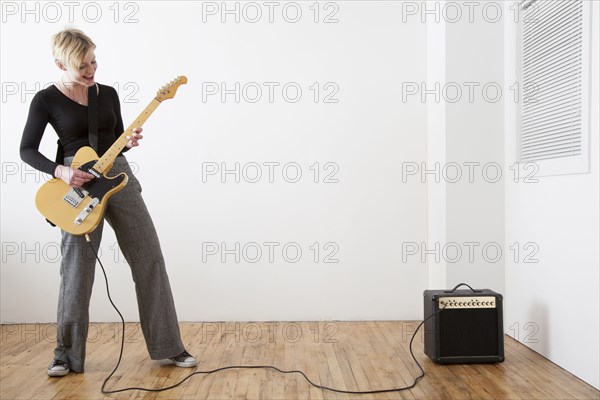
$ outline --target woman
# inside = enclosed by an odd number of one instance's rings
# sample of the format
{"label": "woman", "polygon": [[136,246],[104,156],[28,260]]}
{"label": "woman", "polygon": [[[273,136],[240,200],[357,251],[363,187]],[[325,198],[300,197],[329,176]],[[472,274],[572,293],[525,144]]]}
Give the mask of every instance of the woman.
{"label": "woman", "polygon": [[[96,47],[90,38],[79,30],[67,29],[52,36],[52,49],[56,64],[62,72],[60,81],[38,92],[33,98],[20,146],[21,159],[33,167],[61,179],[72,187],[80,187],[94,177],[90,174],[70,167],[74,155],[81,146],[89,146],[88,119],[88,91],[95,90],[97,94],[98,120],[98,154],[102,155],[124,131],[118,96],[114,88],[94,82],[97,65],[94,51]],[[110,198],[106,206],[105,218],[114,230],[121,250],[129,264],[135,284],[141,326],[151,359],[169,359],[178,367],[193,367],[197,362],[185,349],[182,343],[170,286],[158,238],[150,216],[141,196],[141,186],[132,172],[123,154],[117,157],[109,176],[122,172],[128,173],[129,181],[125,187]],[[49,376],[65,376],[71,371],[84,372],[85,352],[89,318],[89,303],[93,284],[96,259],[84,236],[75,236],[62,231],[60,283],[57,322],[57,346],[47,372]],[[52,125],[60,140],[59,146],[64,153],[63,164],[51,161],[39,152],[39,145],[48,122]],[[89,235],[94,248],[99,249],[103,226],[103,222]],[[124,152],[140,144],[142,128],[136,128]]]}

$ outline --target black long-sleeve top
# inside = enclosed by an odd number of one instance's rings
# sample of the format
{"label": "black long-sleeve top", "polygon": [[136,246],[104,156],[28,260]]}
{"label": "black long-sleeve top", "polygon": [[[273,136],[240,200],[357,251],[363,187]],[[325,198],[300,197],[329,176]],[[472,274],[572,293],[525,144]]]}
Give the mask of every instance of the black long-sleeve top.
{"label": "black long-sleeve top", "polygon": [[[47,173],[53,175],[58,164],[52,161],[39,152],[39,146],[48,122],[54,128],[63,147],[65,157],[72,156],[83,146],[89,146],[88,117],[88,108],[74,101],[61,92],[56,86],[52,85],[38,92],[32,100],[26,124],[23,133],[20,146],[20,155],[22,160],[34,168]],[[114,87],[98,84],[98,147],[97,151],[100,156],[105,152],[124,131],[118,95]]]}

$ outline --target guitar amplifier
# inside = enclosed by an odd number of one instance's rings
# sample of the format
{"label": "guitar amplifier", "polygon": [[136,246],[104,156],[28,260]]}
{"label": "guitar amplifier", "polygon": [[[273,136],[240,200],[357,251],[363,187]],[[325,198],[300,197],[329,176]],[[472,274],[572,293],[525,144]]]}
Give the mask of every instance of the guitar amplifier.
{"label": "guitar amplifier", "polygon": [[462,284],[449,291],[437,290],[424,290],[424,305],[425,333],[424,342],[425,352],[434,362],[442,364],[477,363],[495,363],[504,361],[504,340],[502,302],[502,295],[488,289],[476,290],[455,290]]}

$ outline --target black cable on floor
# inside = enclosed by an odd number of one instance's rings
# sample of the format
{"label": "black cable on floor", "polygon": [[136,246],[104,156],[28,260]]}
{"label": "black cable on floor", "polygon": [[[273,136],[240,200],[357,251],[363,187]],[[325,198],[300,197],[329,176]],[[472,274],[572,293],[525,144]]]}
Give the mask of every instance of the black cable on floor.
{"label": "black cable on floor", "polygon": [[122,359],[124,348],[125,326],[125,322],[121,313],[114,303],[110,295],[109,285],[107,275],[102,263],[96,251],[93,247],[90,241],[86,234],[86,238],[100,265],[105,279],[107,293],[110,303],[119,315],[122,325],[122,331],[120,351],[117,363],[113,370],[104,380],[101,389],[102,394],[112,394],[127,391],[137,390],[151,392],[160,392],[172,389],[180,385],[195,375],[205,374],[209,374],[230,369],[270,369],[285,374],[292,374],[296,373],[301,375],[313,386],[323,390],[327,390],[340,393],[353,394],[372,394],[403,391],[415,387],[418,382],[425,376],[425,372],[413,353],[412,345],[417,333],[423,324],[429,319],[441,312],[444,308],[440,309],[429,316],[418,325],[410,340],[409,347],[410,353],[420,372],[412,384],[404,387],[366,391],[352,391],[332,388],[315,383],[305,375],[305,373],[299,370],[282,370],[274,366],[268,365],[256,365],[248,366],[236,365],[224,367],[206,371],[197,371],[190,374],[178,382],[168,387],[158,388],[127,387],[122,389],[108,390],[106,388],[107,383],[117,370]]}

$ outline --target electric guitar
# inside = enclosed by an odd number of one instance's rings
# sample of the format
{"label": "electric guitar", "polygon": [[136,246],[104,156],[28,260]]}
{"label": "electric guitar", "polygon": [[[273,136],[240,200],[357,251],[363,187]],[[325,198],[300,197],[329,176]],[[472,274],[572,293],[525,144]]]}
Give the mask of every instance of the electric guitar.
{"label": "electric guitar", "polygon": [[100,158],[92,147],[83,147],[75,154],[71,167],[90,173],[95,177],[80,188],[71,187],[59,178],[52,179],[45,183],[37,192],[35,201],[37,208],[46,219],[66,232],[76,235],[84,235],[94,230],[99,224],[103,216],[108,199],[124,187],[128,181],[128,177],[124,172],[110,178],[105,174],[110,170],[116,158],[129,142],[128,136],[132,134],[134,129],[141,126],[164,100],[173,98],[180,85],[188,82],[186,76],[180,76],[165,85],[158,91],[156,96],[137,118]]}

